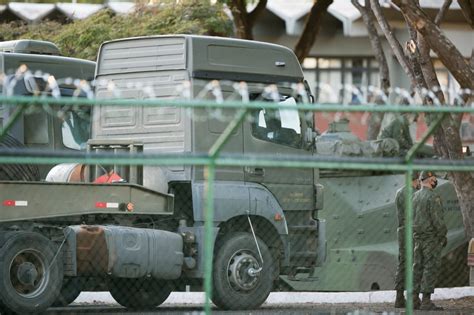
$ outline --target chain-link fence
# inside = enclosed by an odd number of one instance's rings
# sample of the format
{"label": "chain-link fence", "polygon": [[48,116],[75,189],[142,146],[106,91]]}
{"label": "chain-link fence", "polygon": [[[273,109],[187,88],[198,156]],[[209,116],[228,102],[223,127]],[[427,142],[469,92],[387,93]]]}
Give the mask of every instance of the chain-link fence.
{"label": "chain-link fence", "polygon": [[[464,223],[469,207],[470,192],[462,189],[463,185],[471,185],[474,160],[469,152],[470,143],[436,144],[459,150],[447,160],[445,152],[426,144],[440,130],[453,142],[463,140],[458,130],[472,130],[471,116],[474,108],[466,102],[467,92],[460,91],[457,106],[422,106],[408,98],[409,105],[372,104],[356,105],[312,104],[310,92],[302,83],[269,84],[198,80],[175,83],[161,77],[151,82],[134,73],[131,78],[96,80],[94,89],[84,80],[59,79],[34,73],[24,70],[5,78],[3,86],[0,170],[0,287],[1,309],[22,313],[42,311],[51,306],[68,306],[84,291],[108,291],[120,305],[133,310],[151,310],[165,302],[171,292],[204,291],[202,309],[208,314],[213,304],[222,309],[244,310],[260,308],[271,292],[335,291],[346,292],[405,289],[404,277],[407,281],[407,313],[418,303],[411,298],[413,293],[426,293],[431,283],[438,287],[468,286],[467,245]],[[406,196],[413,195],[412,178],[420,178],[427,182],[437,177],[433,203],[442,202],[440,229],[428,226],[429,234],[420,234],[418,217],[425,210],[409,198],[397,208],[396,192],[406,185]],[[421,289],[418,266],[413,270],[413,246],[427,249],[418,258],[425,267]],[[381,126],[379,139],[364,140],[366,129],[373,124]],[[431,255],[435,250],[440,252],[441,261],[433,264]],[[396,276],[399,258],[406,267]],[[419,176],[430,170],[435,176]],[[448,125],[453,118],[458,124]]]}

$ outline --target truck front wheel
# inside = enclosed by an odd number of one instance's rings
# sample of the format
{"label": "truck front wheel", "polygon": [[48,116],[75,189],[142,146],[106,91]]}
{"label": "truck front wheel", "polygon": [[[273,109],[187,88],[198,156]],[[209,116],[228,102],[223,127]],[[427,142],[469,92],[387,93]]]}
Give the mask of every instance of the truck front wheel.
{"label": "truck front wheel", "polygon": [[148,279],[120,278],[112,278],[109,283],[109,291],[113,298],[121,305],[129,309],[141,310],[152,309],[162,304],[172,292],[172,287],[170,283],[164,280]]}
{"label": "truck front wheel", "polygon": [[216,247],[213,271],[213,285],[212,300],[219,308],[236,310],[257,308],[265,301],[272,289],[275,263],[271,254],[266,244],[257,237],[258,244],[263,258],[263,265],[255,241],[252,235],[248,233],[239,232],[228,235],[217,243]]}
{"label": "truck front wheel", "polygon": [[18,232],[11,235],[0,251],[0,299],[5,307],[14,312],[19,313],[40,313],[47,309],[57,298],[59,294],[63,277],[63,271],[62,258],[56,255],[56,246],[48,239],[37,233],[25,232]]}

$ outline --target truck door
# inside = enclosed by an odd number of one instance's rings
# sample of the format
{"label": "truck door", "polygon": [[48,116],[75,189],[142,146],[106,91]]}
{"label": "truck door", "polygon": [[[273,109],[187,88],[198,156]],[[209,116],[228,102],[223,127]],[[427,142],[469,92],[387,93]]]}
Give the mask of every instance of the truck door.
{"label": "truck door", "polygon": [[[282,96],[281,103],[294,105],[295,110],[273,110],[263,109],[253,110],[245,123],[244,132],[244,155],[262,154],[268,157],[283,158],[290,155],[297,156],[310,156],[311,152],[303,149],[303,127],[299,112],[296,109],[296,100],[292,97]],[[245,181],[261,183],[271,191],[285,211],[312,210],[314,205],[313,173],[311,169],[252,166],[247,166],[244,170]]]}
{"label": "truck door", "polygon": [[[304,266],[310,270],[316,265],[317,249],[317,240],[318,226],[312,215],[314,208],[315,195],[314,194],[313,169],[252,166],[246,166],[244,170],[245,181],[259,183],[266,187],[276,199],[284,211],[289,233],[290,257],[289,263],[293,274]],[[258,109],[252,111],[244,126],[244,155],[250,155],[264,154],[267,158],[284,158],[288,156],[309,156],[313,153],[303,148],[303,133],[305,129],[294,98],[283,96],[281,102],[294,105],[295,110],[283,109],[276,110]],[[256,192],[250,190],[250,209],[257,208],[258,197]],[[272,208],[265,211],[272,211]],[[266,202],[271,207],[270,202]]]}

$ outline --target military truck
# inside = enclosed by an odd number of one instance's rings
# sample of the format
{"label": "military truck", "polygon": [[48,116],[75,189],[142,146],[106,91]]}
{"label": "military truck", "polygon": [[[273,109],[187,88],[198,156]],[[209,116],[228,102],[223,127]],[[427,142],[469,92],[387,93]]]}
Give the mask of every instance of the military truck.
{"label": "military truck", "polygon": [[[394,204],[395,193],[404,183],[404,175],[384,172],[243,167],[239,168],[218,168],[216,186],[216,227],[227,228],[227,217],[247,208],[234,200],[243,200],[251,206],[255,193],[253,188],[239,197],[232,195],[231,202],[227,187],[255,187],[265,192],[266,198],[282,209],[288,227],[290,248],[290,265],[281,265],[283,288],[308,291],[362,291],[393,288],[398,253],[396,232],[397,220]],[[282,103],[301,102],[290,84],[304,82],[303,74],[291,51],[274,45],[228,39],[188,36],[160,36],[121,40],[104,44],[98,58],[97,78],[113,81],[115,86],[128,98],[145,99],[144,87],[130,88],[140,82],[149,82],[155,97],[161,99],[176,97],[175,86],[190,82],[190,98],[201,99],[207,97],[206,91],[210,80],[219,80],[223,98],[232,98],[233,84],[241,80],[247,82],[250,99],[276,101],[263,92],[262,85],[276,84]],[[383,144],[363,142],[350,132],[347,121],[341,120],[315,139],[315,146],[308,145],[314,136],[313,116],[301,112],[297,115],[284,111],[255,110],[231,137],[221,154],[251,155],[255,154],[332,157],[382,155]],[[93,139],[116,139],[143,140],[145,152],[166,153],[206,153],[228,123],[208,114],[206,110],[194,110],[191,114],[184,108],[114,107],[102,106],[94,111]],[[186,166],[162,168],[144,167],[144,185],[158,189],[168,186],[168,190],[175,193],[175,209],[181,209],[188,222],[202,222],[203,188],[203,168]],[[467,277],[465,262],[466,245],[462,217],[455,192],[451,183],[440,179],[439,191],[445,204],[449,243],[445,251],[443,273],[451,276],[442,278],[441,286],[465,285]],[[110,98],[110,92],[103,88],[97,90],[97,98]],[[232,117],[236,111],[226,110],[223,117]],[[259,235],[264,241],[272,243],[265,235]],[[271,121],[276,116],[277,124]],[[273,133],[279,137],[270,138]],[[277,131],[271,131],[276,125]]]}
{"label": "military truck", "polygon": [[[17,40],[13,41],[0,42],[0,95],[11,96],[51,95],[56,92],[56,97],[86,97],[86,91],[80,87],[82,82],[91,82],[94,78],[95,62],[61,56],[59,48],[54,44],[50,42],[31,40]],[[76,150],[86,143],[90,136],[90,108],[75,108],[63,106],[51,106],[44,108],[37,106],[28,106],[16,119],[7,136],[2,141],[2,147],[24,146],[39,150]],[[36,166],[4,165],[0,174],[0,179],[19,179],[38,180],[45,177],[51,166]],[[0,104],[0,126],[5,127],[15,116],[19,108],[5,104]],[[53,82],[57,88],[51,89]],[[50,85],[47,80],[52,80]],[[75,124],[76,128],[72,128]]]}
{"label": "military truck", "polygon": [[[184,290],[186,285],[199,288],[204,276],[205,175],[203,166],[115,166],[115,170],[126,179],[127,183],[95,184],[90,182],[102,172],[100,166],[89,166],[85,172],[83,183],[36,182],[1,182],[0,255],[7,263],[0,262],[1,281],[0,296],[5,306],[19,312],[43,311],[63,294],[66,280],[80,290],[107,289],[121,305],[130,308],[151,308],[163,303],[172,290]],[[217,167],[214,188],[214,219],[213,302],[223,309],[248,309],[260,306],[272,290],[368,290],[392,288],[396,258],[396,221],[393,201],[396,189],[402,185],[404,175],[368,172],[322,172],[317,169],[248,167]],[[96,90],[97,100],[108,100],[116,98],[137,99],[205,98],[212,94],[209,81],[220,80],[217,97],[228,98],[235,94],[235,82],[246,81],[249,100],[283,102],[296,110],[254,109],[232,134],[220,153],[234,156],[260,154],[278,156],[297,155],[309,158],[327,152],[313,144],[314,128],[311,117],[297,110],[304,97],[295,92],[294,85],[305,83],[301,67],[291,50],[273,44],[203,36],[178,35],[125,39],[103,43],[99,53],[95,79],[112,83],[98,86]],[[185,154],[205,154],[222,133],[237,110],[227,108],[217,112],[197,108],[189,109],[179,106],[129,106],[108,104],[94,107],[92,114],[92,136],[86,147],[90,153]],[[462,244],[458,236],[462,223],[458,218],[459,209],[451,190],[447,199],[453,209],[450,219],[455,230],[449,236],[449,250]],[[318,143],[343,141],[350,133],[341,126],[318,139]],[[368,235],[367,229],[375,224],[380,227]],[[178,86],[187,87],[186,93],[176,93]],[[90,286],[90,278],[103,286]],[[263,87],[273,85],[270,91]]]}

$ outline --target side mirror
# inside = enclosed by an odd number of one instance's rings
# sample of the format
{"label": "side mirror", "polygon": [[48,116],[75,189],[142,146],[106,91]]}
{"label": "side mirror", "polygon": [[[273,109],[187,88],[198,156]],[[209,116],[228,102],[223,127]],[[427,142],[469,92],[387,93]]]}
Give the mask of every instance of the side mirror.
{"label": "side mirror", "polygon": [[315,144],[315,139],[317,135],[317,134],[312,128],[308,127],[307,126],[304,137],[305,149],[308,150],[313,149]]}
{"label": "side mirror", "polygon": [[303,83],[305,87],[306,92],[308,96],[310,103],[314,103],[315,101],[315,99],[312,93],[311,94],[311,90],[309,84],[307,80],[304,80]]}

